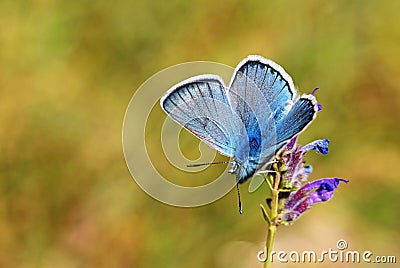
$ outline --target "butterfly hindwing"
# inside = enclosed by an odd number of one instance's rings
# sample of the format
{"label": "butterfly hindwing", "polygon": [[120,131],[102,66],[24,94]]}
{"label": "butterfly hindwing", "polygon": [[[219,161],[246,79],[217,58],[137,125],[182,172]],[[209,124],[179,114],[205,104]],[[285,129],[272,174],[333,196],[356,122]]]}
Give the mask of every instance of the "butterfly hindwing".
{"label": "butterfly hindwing", "polygon": [[293,105],[289,111],[277,124],[277,144],[283,143],[289,140],[293,137],[301,132],[315,119],[318,109],[317,103],[315,97],[312,95],[304,95],[296,101]]}

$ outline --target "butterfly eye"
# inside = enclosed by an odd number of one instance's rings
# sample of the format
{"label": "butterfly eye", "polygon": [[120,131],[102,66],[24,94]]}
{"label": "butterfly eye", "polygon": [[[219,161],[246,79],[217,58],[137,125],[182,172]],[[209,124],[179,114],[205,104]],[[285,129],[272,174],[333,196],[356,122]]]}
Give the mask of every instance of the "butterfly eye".
{"label": "butterfly eye", "polygon": [[228,170],[228,173],[235,174],[238,169],[240,165],[237,161],[233,160],[232,160],[231,164],[232,164],[231,168]]}

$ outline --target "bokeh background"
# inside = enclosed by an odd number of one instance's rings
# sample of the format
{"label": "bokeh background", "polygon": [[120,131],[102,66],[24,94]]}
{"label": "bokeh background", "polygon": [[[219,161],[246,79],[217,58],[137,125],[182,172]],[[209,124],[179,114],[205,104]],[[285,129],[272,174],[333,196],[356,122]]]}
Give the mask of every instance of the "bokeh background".
{"label": "bokeh background", "polygon": [[[376,255],[395,255],[400,262],[400,175],[397,169],[400,161],[399,125],[400,121],[400,26],[398,18],[400,1],[176,1],[6,1],[0,1],[0,167],[0,267],[261,267],[255,256],[263,247],[266,231],[259,208],[266,192],[260,191],[250,195],[243,189],[244,215],[237,214],[237,196],[234,190],[219,201],[199,208],[176,208],[161,203],[147,196],[133,180],[125,164],[121,142],[122,123],[127,106],[134,93],[145,80],[162,69],[183,62],[198,60],[214,61],[234,66],[248,54],[260,54],[277,62],[289,72],[302,92],[309,92],[316,87],[322,88],[316,96],[324,108],[315,121],[301,136],[301,142],[306,143],[318,138],[331,139],[330,152],[327,156],[310,154],[306,160],[315,167],[311,179],[334,176],[351,179],[349,185],[341,185],[330,202],[317,205],[292,226],[279,228],[275,246],[277,250],[312,249],[319,251],[336,248],[337,239],[345,239],[353,250],[370,250]],[[325,262],[311,266],[320,267],[349,267],[354,265]],[[368,267],[397,267],[389,264],[368,264]],[[276,263],[275,267],[305,267],[301,264],[282,265]],[[165,116],[160,110],[156,110],[161,121]],[[190,137],[192,144],[197,146],[197,140]]]}

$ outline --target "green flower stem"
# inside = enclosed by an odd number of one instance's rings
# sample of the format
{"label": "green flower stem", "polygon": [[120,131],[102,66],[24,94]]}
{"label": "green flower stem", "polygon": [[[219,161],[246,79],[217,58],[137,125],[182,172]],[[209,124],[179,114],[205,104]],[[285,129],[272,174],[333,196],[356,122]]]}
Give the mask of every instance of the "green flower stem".
{"label": "green flower stem", "polygon": [[266,268],[270,268],[271,266],[271,260],[270,256],[273,249],[273,245],[275,237],[275,235],[277,227],[275,223],[275,221],[278,215],[278,203],[280,178],[280,174],[281,173],[277,172],[276,173],[275,179],[273,183],[273,187],[271,190],[271,212],[270,217],[271,221],[269,225],[266,243],[267,252],[266,253],[266,257],[267,259],[263,266]]}

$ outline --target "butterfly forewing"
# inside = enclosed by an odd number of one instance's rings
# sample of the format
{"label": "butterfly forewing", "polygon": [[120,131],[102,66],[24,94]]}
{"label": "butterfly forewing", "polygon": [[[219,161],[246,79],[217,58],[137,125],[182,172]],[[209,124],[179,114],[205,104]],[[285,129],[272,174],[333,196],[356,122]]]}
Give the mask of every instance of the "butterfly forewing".
{"label": "butterfly forewing", "polygon": [[234,148],[233,139],[235,131],[232,128],[232,123],[235,119],[230,108],[226,93],[226,89],[220,77],[213,75],[202,75],[186,80],[172,88],[161,100],[161,106],[171,118],[180,124],[207,144],[221,153],[228,156],[233,156]]}
{"label": "butterfly forewing", "polygon": [[277,143],[276,130],[277,124],[288,112],[293,104],[293,99],[296,95],[292,80],[280,66],[271,61],[258,56],[249,56],[238,65],[235,71],[230,85],[228,94],[232,108],[237,115],[241,118],[246,130],[247,137],[241,137],[236,151],[234,157],[243,164],[242,174],[239,174],[239,181],[244,181],[266,162],[270,160],[283,145]]}

